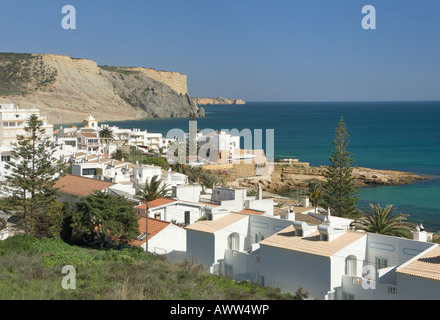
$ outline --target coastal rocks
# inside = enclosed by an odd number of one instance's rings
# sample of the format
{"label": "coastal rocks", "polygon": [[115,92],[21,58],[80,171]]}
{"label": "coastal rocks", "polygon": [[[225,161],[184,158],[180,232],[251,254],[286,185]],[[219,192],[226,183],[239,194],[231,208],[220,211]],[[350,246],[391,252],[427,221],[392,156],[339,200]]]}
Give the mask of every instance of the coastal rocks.
{"label": "coastal rocks", "polygon": [[[274,192],[282,192],[307,188],[310,181],[315,180],[323,182],[326,180],[324,174],[325,170],[325,166],[317,167],[308,167],[283,165],[275,167],[271,177],[263,179],[259,178],[245,179],[238,181],[238,186],[252,189],[256,189],[260,184],[263,191]],[[365,168],[353,168],[353,174],[355,181],[355,185],[359,187],[371,185],[397,185],[408,184],[420,180],[426,180],[430,178],[421,176],[412,173],[389,170],[380,170]]]}
{"label": "coastal rocks", "polygon": [[197,105],[233,105],[231,104],[241,105],[245,104],[245,101],[241,99],[232,99],[220,97],[216,98],[207,98],[195,97],[197,98],[193,98],[193,99]]}

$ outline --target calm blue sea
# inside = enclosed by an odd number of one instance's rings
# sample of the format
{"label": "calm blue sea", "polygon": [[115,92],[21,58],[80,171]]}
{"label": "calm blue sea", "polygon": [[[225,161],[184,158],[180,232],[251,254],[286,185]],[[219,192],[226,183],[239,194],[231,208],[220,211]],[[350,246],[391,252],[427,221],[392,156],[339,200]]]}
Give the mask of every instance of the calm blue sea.
{"label": "calm blue sea", "polygon": [[[370,168],[398,170],[433,176],[432,180],[401,186],[369,187],[361,189],[359,206],[365,208],[370,203],[392,204],[398,208],[398,212],[410,214],[412,221],[424,224],[427,229],[440,231],[440,102],[315,102],[249,102],[245,105],[205,106],[206,119],[198,119],[198,128],[202,129],[209,128],[217,130],[226,129],[274,129],[275,139],[275,157],[296,157],[315,166],[327,165],[335,129],[341,116],[345,119],[351,140],[349,150],[355,155],[356,165]],[[149,119],[145,120],[115,122],[111,124],[127,128],[138,128],[152,132],[160,132],[165,135],[171,128],[180,128],[187,132],[189,119]]]}

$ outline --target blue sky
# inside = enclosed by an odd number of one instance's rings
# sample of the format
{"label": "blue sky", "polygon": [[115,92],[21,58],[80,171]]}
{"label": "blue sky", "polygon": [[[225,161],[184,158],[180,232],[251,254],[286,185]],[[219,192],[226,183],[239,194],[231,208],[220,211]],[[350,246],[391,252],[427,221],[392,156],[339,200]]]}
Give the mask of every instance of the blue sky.
{"label": "blue sky", "polygon": [[[245,99],[249,101],[291,101],[440,100],[440,1],[436,0],[297,0],[284,1],[236,0],[132,0],[128,1],[74,0],[5,1],[1,0],[0,51],[63,54],[78,58],[88,58],[103,65],[140,66],[180,72],[188,75],[188,89],[191,96],[219,96]],[[77,30],[65,30],[60,26],[63,15],[60,11],[64,5],[72,5],[76,7]],[[376,10],[376,30],[365,30],[360,26],[363,15],[360,11],[364,5],[373,5]]]}

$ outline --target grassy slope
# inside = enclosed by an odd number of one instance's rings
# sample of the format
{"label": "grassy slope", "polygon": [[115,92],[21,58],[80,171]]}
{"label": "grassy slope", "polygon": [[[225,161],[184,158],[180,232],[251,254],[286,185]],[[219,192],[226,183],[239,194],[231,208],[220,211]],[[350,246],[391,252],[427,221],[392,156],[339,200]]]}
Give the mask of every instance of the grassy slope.
{"label": "grassy slope", "polygon": [[[65,299],[80,299],[84,300],[103,299],[123,299],[174,300],[183,299],[214,300],[243,299],[258,300],[281,299],[294,299],[291,294],[281,294],[279,289],[269,288],[264,288],[244,282],[239,283],[219,276],[209,274],[200,267],[187,263],[170,264],[158,257],[146,254],[138,250],[126,249],[122,250],[100,251],[71,246],[57,239],[48,239],[38,240],[28,236],[19,235],[0,242],[0,300],[7,299]],[[76,290],[63,290],[61,283],[64,276],[61,271],[64,265],[73,265],[76,270]]]}

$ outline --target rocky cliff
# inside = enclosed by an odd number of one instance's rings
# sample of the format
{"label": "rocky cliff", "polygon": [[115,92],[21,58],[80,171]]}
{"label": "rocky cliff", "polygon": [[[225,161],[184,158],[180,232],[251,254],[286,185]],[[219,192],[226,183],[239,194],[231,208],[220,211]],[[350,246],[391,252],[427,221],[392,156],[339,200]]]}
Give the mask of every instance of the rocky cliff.
{"label": "rocky cliff", "polygon": [[151,117],[204,117],[204,108],[198,108],[196,104],[188,94],[186,87],[186,76],[175,72],[156,71],[152,69],[98,66],[96,62],[85,59],[76,59],[61,55],[0,53],[0,102],[13,102],[24,108],[31,107],[39,108],[48,118],[51,123],[71,123],[80,122],[91,113],[96,118],[102,121],[111,121],[137,119]]}
{"label": "rocky cliff", "polygon": [[245,101],[241,99],[232,99],[220,97],[216,98],[210,98],[194,97],[193,99],[197,105],[225,105],[236,104],[240,105],[245,104]]}
{"label": "rocky cliff", "polygon": [[[249,188],[257,188],[260,183],[263,190],[271,192],[282,192],[307,188],[310,181],[315,180],[325,182],[324,172],[326,167],[314,167],[290,165],[276,165],[270,177],[261,177],[249,179],[244,179],[240,180],[238,186]],[[365,186],[384,185],[396,185],[409,184],[416,181],[429,179],[428,177],[417,175],[413,173],[390,170],[381,170],[357,167],[353,169],[353,176],[355,180],[355,185],[359,187]]]}

